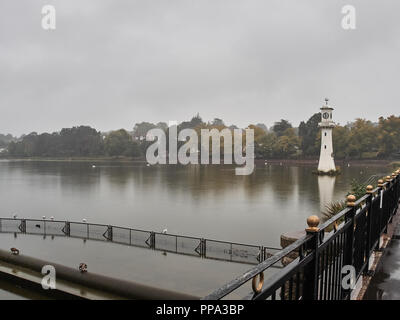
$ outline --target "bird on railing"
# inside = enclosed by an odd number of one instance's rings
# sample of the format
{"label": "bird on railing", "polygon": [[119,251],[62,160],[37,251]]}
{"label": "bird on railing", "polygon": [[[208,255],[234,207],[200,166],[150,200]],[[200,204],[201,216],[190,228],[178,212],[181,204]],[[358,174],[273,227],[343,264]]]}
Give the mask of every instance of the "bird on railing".
{"label": "bird on railing", "polygon": [[167,234],[167,229],[166,228],[162,230],[162,234]]}
{"label": "bird on railing", "polygon": [[15,219],[19,216],[16,214],[14,214],[13,217]]}
{"label": "bird on railing", "polygon": [[46,216],[42,216],[42,219],[45,220],[46,218]]}
{"label": "bird on railing", "polygon": [[84,223],[88,222],[87,221],[87,219],[83,218],[82,221]]}
{"label": "bird on railing", "polygon": [[52,216],[51,215],[50,220],[54,220],[54,216]]}

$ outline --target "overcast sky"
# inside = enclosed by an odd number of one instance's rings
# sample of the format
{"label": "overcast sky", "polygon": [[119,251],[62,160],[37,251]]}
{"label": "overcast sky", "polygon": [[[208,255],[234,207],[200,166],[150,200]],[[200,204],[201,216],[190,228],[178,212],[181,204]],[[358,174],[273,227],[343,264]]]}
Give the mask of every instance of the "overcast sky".
{"label": "overcast sky", "polygon": [[[398,81],[400,66],[400,0],[354,0],[350,1],[328,0],[167,0],[0,0],[0,133],[22,134],[31,132],[56,131],[63,127],[85,124],[103,130],[125,128],[131,130],[135,122],[148,121],[152,122],[189,119],[198,111],[205,121],[217,117],[224,119],[227,124],[245,125],[261,122],[269,126],[281,118],[289,119],[295,126],[319,110],[324,98],[328,97],[335,108],[334,115],[336,121],[343,124],[360,116],[376,121],[379,116],[399,115],[400,90]],[[41,28],[41,9],[44,4],[53,4],[57,11],[57,30],[46,31]],[[344,30],[341,26],[342,15],[341,9],[344,4],[353,4],[357,11],[357,30]]]}

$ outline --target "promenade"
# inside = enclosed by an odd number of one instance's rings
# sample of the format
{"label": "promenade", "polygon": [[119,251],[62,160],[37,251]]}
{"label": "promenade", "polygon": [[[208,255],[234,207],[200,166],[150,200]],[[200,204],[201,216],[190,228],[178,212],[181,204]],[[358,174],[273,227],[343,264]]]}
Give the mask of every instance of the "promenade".
{"label": "promenade", "polygon": [[[398,224],[389,234],[390,240],[378,264],[375,272],[372,278],[363,298],[365,300],[400,300],[400,225]],[[400,214],[399,209],[396,216],[397,219]]]}

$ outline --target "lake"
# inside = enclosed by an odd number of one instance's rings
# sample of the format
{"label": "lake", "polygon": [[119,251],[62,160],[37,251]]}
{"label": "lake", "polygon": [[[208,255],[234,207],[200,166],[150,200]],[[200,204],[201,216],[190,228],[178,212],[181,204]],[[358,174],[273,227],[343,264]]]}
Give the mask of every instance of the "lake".
{"label": "lake", "polygon": [[[20,218],[38,218],[54,216],[57,220],[81,221],[85,219],[89,222],[115,225],[160,232],[166,228],[169,233],[251,244],[279,247],[281,234],[288,231],[304,230],[307,217],[313,214],[319,215],[325,203],[344,198],[352,179],[367,180],[370,176],[387,174],[391,170],[386,167],[345,167],[337,178],[315,176],[312,172],[315,168],[308,166],[258,165],[251,176],[235,176],[234,166],[222,165],[194,166],[149,166],[124,162],[31,161],[0,161],[0,193],[1,217],[10,217],[15,213]],[[249,265],[203,259],[108,243],[68,238],[44,238],[40,236],[0,234],[1,249],[17,247],[25,254],[75,267],[81,262],[86,262],[91,271],[202,296],[250,268]],[[0,290],[0,298],[8,294]]]}

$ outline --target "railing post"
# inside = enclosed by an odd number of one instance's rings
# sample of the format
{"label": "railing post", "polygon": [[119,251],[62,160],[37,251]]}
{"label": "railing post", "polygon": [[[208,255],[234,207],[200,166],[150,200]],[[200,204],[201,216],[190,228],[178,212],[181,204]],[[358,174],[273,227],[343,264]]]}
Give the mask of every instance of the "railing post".
{"label": "railing post", "polygon": [[18,227],[21,232],[22,233],[26,233],[26,221],[25,219],[21,219],[21,222],[19,227]]}
{"label": "railing post", "polygon": [[155,249],[155,232],[151,232],[151,239],[150,241],[152,250],[153,249]]}
{"label": "railing post", "polygon": [[[111,225],[108,225],[107,228],[107,230],[105,234],[102,235],[105,236],[107,240],[112,242],[113,240],[113,229]],[[107,236],[104,235],[107,234]]]}
{"label": "railing post", "polygon": [[[345,243],[344,261],[343,266],[354,266],[354,232],[355,222],[356,204],[355,206],[356,197],[353,195],[347,195],[347,207],[350,209],[345,216],[346,223],[350,220],[350,224],[348,228],[345,233],[346,240]],[[348,294],[347,298],[350,299],[350,293],[351,289],[346,290]]]}
{"label": "railing post", "polygon": [[66,221],[65,220],[65,224],[63,228],[62,227],[62,232],[67,236],[69,237],[70,235],[70,222]]}
{"label": "railing post", "polygon": [[368,197],[366,201],[367,211],[367,228],[366,241],[366,245],[365,256],[368,261],[367,267],[364,272],[364,273],[368,273],[369,271],[369,262],[371,251],[371,243],[372,223],[372,217],[374,213],[372,211],[373,190],[373,185],[368,185],[366,188],[366,192],[368,195]]}
{"label": "railing post", "polygon": [[380,199],[379,212],[379,239],[378,244],[376,250],[380,251],[380,241],[381,233],[383,225],[383,214],[384,216],[383,207],[384,185],[384,181],[383,179],[379,179],[378,182],[378,187],[380,188],[378,192],[379,192]]}
{"label": "railing post", "polygon": [[386,187],[386,192],[388,196],[387,198],[386,196],[386,201],[384,204],[385,212],[384,210],[385,218],[384,216],[385,232],[383,233],[387,234],[388,230],[388,226],[391,216],[391,206],[392,208],[390,196],[392,195],[390,194],[391,188],[391,176],[386,176],[386,180],[385,178],[387,184]]}
{"label": "railing post", "polygon": [[318,216],[313,215],[313,216],[308,217],[307,222],[308,226],[305,230],[307,234],[312,236],[307,244],[307,248],[308,254],[314,254],[313,259],[305,266],[304,271],[303,297],[304,300],[318,300],[318,279],[319,257],[318,249],[319,243],[319,229],[318,227],[320,220]]}

